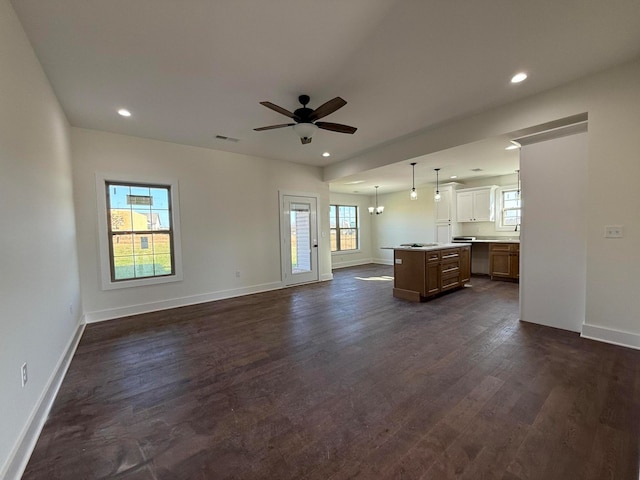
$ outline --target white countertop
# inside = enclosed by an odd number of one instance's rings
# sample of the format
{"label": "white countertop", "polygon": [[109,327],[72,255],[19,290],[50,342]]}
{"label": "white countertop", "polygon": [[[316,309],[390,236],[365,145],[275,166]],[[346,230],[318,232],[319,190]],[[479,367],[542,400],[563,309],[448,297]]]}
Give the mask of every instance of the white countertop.
{"label": "white countertop", "polygon": [[464,240],[453,240],[454,244],[458,245],[462,244],[485,243],[520,243],[520,239],[502,238],[496,238],[494,239],[486,239]]}
{"label": "white countertop", "polygon": [[463,246],[471,246],[471,243],[467,242],[457,242],[455,243],[430,243],[420,244],[416,243],[416,245],[422,245],[416,247],[408,245],[403,245],[391,247],[381,247],[381,249],[405,250],[414,251],[430,251],[449,248],[455,248]]}

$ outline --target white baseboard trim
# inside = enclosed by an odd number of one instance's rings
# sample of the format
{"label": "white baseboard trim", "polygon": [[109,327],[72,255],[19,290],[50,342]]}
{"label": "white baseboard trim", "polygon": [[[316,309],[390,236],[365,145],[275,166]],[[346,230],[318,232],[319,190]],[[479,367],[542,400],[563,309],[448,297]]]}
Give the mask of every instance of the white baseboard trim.
{"label": "white baseboard trim", "polygon": [[320,276],[320,281],[328,281],[333,280],[333,274],[331,273],[325,273]]}
{"label": "white baseboard trim", "polygon": [[74,334],[60,358],[24,428],[5,467],[0,473],[0,478],[7,480],[19,480],[22,476],[42,430],[76,350],[85,328],[84,323],[79,323]]}
{"label": "white baseboard trim", "polygon": [[581,335],[581,337],[630,348],[635,349],[640,349],[640,335],[635,333],[608,328],[594,325],[583,324]]}
{"label": "white baseboard trim", "polygon": [[378,258],[373,258],[371,262],[372,263],[384,265],[393,265],[393,259],[388,259],[390,260]]}
{"label": "white baseboard trim", "polygon": [[134,315],[173,308],[203,303],[257,293],[280,289],[284,287],[283,282],[272,282],[258,285],[209,293],[140,304],[91,312],[85,312],[85,319],[87,323],[94,323]]}
{"label": "white baseboard trim", "polygon": [[371,258],[365,258],[367,259],[356,260],[341,262],[332,262],[332,269],[337,269],[350,267],[364,265],[369,264],[374,262]]}

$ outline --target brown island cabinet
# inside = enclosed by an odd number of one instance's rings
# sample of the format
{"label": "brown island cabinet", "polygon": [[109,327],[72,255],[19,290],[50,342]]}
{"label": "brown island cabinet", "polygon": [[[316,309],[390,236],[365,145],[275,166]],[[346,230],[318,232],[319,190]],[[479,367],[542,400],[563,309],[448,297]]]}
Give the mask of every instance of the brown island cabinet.
{"label": "brown island cabinet", "polygon": [[419,302],[439,294],[463,287],[470,279],[471,252],[470,244],[445,244],[429,245],[418,247],[404,247],[394,248],[394,281],[393,296],[402,299]]}

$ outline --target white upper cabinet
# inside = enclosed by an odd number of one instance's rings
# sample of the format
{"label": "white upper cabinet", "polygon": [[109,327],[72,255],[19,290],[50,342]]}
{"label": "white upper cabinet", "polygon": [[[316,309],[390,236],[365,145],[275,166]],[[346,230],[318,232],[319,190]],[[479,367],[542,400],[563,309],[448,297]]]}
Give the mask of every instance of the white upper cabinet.
{"label": "white upper cabinet", "polygon": [[495,215],[495,196],[496,186],[483,187],[459,190],[457,193],[457,222],[485,222],[494,221]]}
{"label": "white upper cabinet", "polygon": [[[446,223],[455,222],[455,196],[456,188],[454,184],[447,185],[441,185],[439,189],[441,197],[440,201],[435,203],[436,223]],[[434,193],[435,195],[435,188]]]}

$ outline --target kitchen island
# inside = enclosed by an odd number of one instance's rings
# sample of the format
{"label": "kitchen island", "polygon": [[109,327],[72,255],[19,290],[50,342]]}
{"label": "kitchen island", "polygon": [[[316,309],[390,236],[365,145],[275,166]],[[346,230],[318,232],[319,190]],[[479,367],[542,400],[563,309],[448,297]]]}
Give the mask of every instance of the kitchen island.
{"label": "kitchen island", "polygon": [[467,243],[442,243],[438,244],[423,244],[403,245],[394,248],[394,281],[393,296],[399,298],[411,301],[419,302],[442,293],[454,290],[461,287],[470,280],[470,251],[471,245]]}

